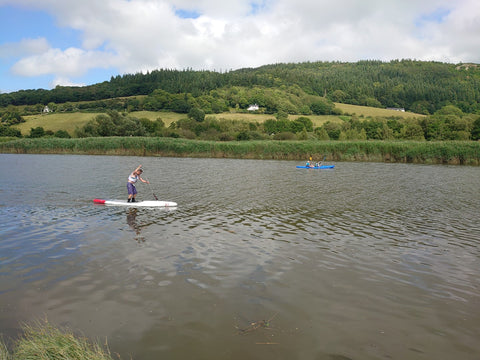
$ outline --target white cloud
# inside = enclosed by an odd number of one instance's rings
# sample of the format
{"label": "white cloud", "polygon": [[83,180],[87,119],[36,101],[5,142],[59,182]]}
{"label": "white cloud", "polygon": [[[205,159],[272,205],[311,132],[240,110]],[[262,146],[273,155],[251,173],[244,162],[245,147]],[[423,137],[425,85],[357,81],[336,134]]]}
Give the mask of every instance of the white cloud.
{"label": "white cloud", "polygon": [[75,48],[69,48],[64,51],[57,49],[50,49],[44,53],[23,58],[13,65],[12,70],[15,74],[23,76],[33,76],[51,74],[55,74],[59,76],[71,77],[75,77],[83,75],[90,69],[95,68],[106,68],[114,64],[115,56],[103,52],[87,51]]}
{"label": "white cloud", "polygon": [[473,62],[480,63],[480,54],[477,49],[480,49],[480,4],[475,0],[467,0],[459,3],[442,22],[436,25],[432,25],[429,29],[431,36],[431,44],[444,50],[442,54],[447,56],[455,62]]}
{"label": "white cloud", "polygon": [[254,6],[264,6],[264,4],[275,2],[270,0],[230,0],[226,1],[212,0],[173,0],[168,2],[177,9],[182,9],[195,11],[201,14],[210,16],[219,19],[230,20],[238,18],[243,18],[252,12]]}
{"label": "white cloud", "polygon": [[[366,0],[362,1],[338,0],[334,2],[323,0],[169,0],[82,0],[0,0],[0,4],[7,3],[42,9],[52,14],[60,26],[77,30],[82,34],[82,49],[49,49],[47,40],[38,39],[38,48],[17,62],[13,69],[18,74],[28,76],[51,74],[64,79],[84,75],[89,69],[114,67],[122,73],[131,73],[161,68],[184,68],[226,70],[280,62],[323,61],[355,61],[365,59],[387,60],[406,58],[452,62],[480,62],[480,7],[475,0],[401,0]],[[178,9],[195,15],[192,19],[178,16]],[[0,45],[0,54],[13,51],[11,45]]]}
{"label": "white cloud", "polygon": [[57,77],[50,83],[51,88],[55,88],[57,86],[74,86],[78,87],[87,85],[88,84],[82,83],[77,83],[70,81],[71,80],[67,78]]}
{"label": "white cloud", "polygon": [[50,46],[48,42],[45,38],[38,38],[34,39],[23,39],[19,42],[15,43],[8,43],[0,44],[0,58],[19,57],[24,56],[28,56],[34,54],[40,54],[48,50]]}

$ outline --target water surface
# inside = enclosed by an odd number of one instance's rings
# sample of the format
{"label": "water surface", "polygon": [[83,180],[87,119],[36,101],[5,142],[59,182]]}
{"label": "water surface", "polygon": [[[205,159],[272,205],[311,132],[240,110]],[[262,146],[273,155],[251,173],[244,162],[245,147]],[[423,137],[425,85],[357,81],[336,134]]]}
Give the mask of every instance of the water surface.
{"label": "water surface", "polygon": [[[40,318],[76,330],[91,338],[107,339],[111,350],[128,359],[436,359],[480,359],[480,263],[479,259],[480,167],[363,163],[337,163],[334,170],[295,169],[296,162],[284,161],[48,155],[1,155],[0,162],[0,334],[15,337],[21,322]],[[179,203],[178,209],[134,209],[93,205],[92,198],[126,198],[126,176],[140,163],[152,185],[138,184],[139,198],[169,200]],[[250,324],[265,324],[269,325],[255,329]]]}

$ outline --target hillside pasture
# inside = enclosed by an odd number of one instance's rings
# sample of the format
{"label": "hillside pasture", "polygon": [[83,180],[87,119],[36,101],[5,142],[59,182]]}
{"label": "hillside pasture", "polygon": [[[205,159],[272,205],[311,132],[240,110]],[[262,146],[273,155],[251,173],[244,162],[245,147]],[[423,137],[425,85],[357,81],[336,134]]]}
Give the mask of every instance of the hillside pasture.
{"label": "hillside pasture", "polygon": [[[248,122],[255,122],[262,123],[269,119],[275,119],[275,114],[266,114],[246,113],[242,113],[230,112],[228,113],[224,113],[212,115],[206,115],[208,116],[212,116],[219,120],[225,119],[226,120],[236,120]],[[288,119],[292,121],[300,117],[306,117],[310,119],[315,127],[319,127],[328,121],[335,122],[340,122],[342,121],[338,116],[334,115],[289,115]]]}
{"label": "hillside pasture", "polygon": [[416,118],[425,117],[425,115],[410,112],[406,112],[382,108],[371,107],[355,105],[339,103],[334,103],[336,107],[340,109],[345,114],[361,116],[366,117],[387,117]]}
{"label": "hillside pasture", "polygon": [[[76,112],[74,113],[56,113],[24,116],[26,122],[12,126],[21,131],[22,135],[29,135],[32,128],[41,127],[46,131],[50,130],[54,132],[60,130],[64,130],[73,136],[76,128],[80,128],[101,113],[84,113]],[[262,123],[266,120],[275,118],[274,114],[260,114],[227,112],[218,114],[207,114],[206,117],[213,117],[220,121],[223,120],[233,120]],[[131,116],[138,118],[146,118],[152,121],[161,119],[167,128],[172,123],[188,116],[185,114],[169,112],[135,111],[130,113]],[[309,115],[308,117],[313,122],[314,127],[318,127],[328,121],[335,122],[339,122],[343,121],[337,116],[331,115]],[[294,120],[304,115],[289,115],[289,120]]]}
{"label": "hillside pasture", "polygon": [[154,112],[156,111],[134,111],[129,114],[137,119],[144,118],[148,119],[151,121],[155,121],[160,118],[164,123],[167,128],[171,123],[187,117],[187,114],[178,113],[166,111]]}
{"label": "hillside pasture", "polygon": [[[216,114],[206,114],[206,117],[212,117],[220,121],[224,120],[235,121],[254,122],[262,123],[269,119],[275,119],[275,114],[269,114],[249,113],[241,112],[235,112],[227,112]],[[167,128],[171,123],[186,117],[188,115],[171,112],[138,111],[136,112],[130,112],[131,115],[137,118],[146,118],[152,121],[156,121],[159,117],[163,122]],[[312,121],[315,127],[321,126],[323,124],[328,121],[335,122],[343,121],[338,116],[332,115],[308,115],[307,117]],[[294,120],[305,115],[289,115],[288,120]]]}
{"label": "hillside pasture", "polygon": [[61,130],[65,130],[71,135],[73,135],[76,128],[84,126],[89,121],[95,118],[100,113],[84,113],[77,112],[73,113],[56,113],[33,115],[23,116],[26,122],[11,126],[21,131],[22,135],[29,135],[31,128],[41,127],[46,131],[50,130],[54,132]]}
{"label": "hillside pasture", "polygon": [[[23,116],[26,122],[11,126],[21,131],[22,135],[29,135],[31,128],[43,127],[45,131],[51,130],[51,131],[55,132],[59,130],[64,130],[73,136],[76,128],[80,128],[90,121],[102,113],[91,113],[76,112],[72,113],[54,113]],[[162,112],[138,111],[130,113],[131,116],[138,118],[146,118],[152,121],[156,121],[159,117],[165,124],[168,127],[171,123],[187,116],[186,114],[180,114],[172,112]]]}
{"label": "hillside pasture", "polygon": [[[43,127],[45,131],[50,130],[54,132],[60,130],[64,130],[73,135],[76,128],[80,128],[101,113],[88,113],[76,112],[74,113],[57,113],[30,115],[23,118],[27,121],[13,126],[21,131],[22,135],[29,135],[31,128]],[[340,109],[346,114],[367,117],[391,117],[414,118],[423,117],[424,115],[380,108],[335,103],[335,106]],[[267,120],[276,118],[274,114],[267,114],[236,112],[232,111],[218,114],[207,114],[206,117],[213,117],[220,121],[223,120],[233,120],[262,123]],[[187,115],[173,112],[136,111],[129,114],[137,118],[146,118],[152,121],[161,119],[167,128],[172,123],[188,116]],[[289,115],[289,120],[294,120],[303,116],[308,117],[313,123],[314,127],[322,126],[326,121],[335,122],[342,122],[341,117],[334,115]]]}

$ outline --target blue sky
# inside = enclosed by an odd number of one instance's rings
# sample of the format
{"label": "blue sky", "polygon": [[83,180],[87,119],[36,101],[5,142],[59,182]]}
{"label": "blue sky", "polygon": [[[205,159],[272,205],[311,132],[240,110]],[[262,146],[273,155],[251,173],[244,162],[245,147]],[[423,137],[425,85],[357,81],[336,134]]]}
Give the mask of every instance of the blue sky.
{"label": "blue sky", "polygon": [[0,92],[4,93],[23,89],[52,88],[58,85],[83,86],[109,80],[111,76],[148,71],[162,68],[208,70],[222,71],[282,62],[383,60],[402,59],[432,60],[452,63],[469,62],[480,63],[480,6],[477,0],[365,0],[361,1],[339,0],[334,2],[322,0],[133,0],[0,0]]}

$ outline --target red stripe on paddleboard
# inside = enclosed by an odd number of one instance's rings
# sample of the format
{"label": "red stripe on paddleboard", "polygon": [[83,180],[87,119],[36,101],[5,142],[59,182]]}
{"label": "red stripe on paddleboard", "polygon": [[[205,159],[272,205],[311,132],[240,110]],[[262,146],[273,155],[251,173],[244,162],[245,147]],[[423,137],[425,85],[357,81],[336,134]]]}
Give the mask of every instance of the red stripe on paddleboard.
{"label": "red stripe on paddleboard", "polygon": [[93,202],[99,204],[105,204],[105,201],[107,200],[98,199],[94,199]]}

